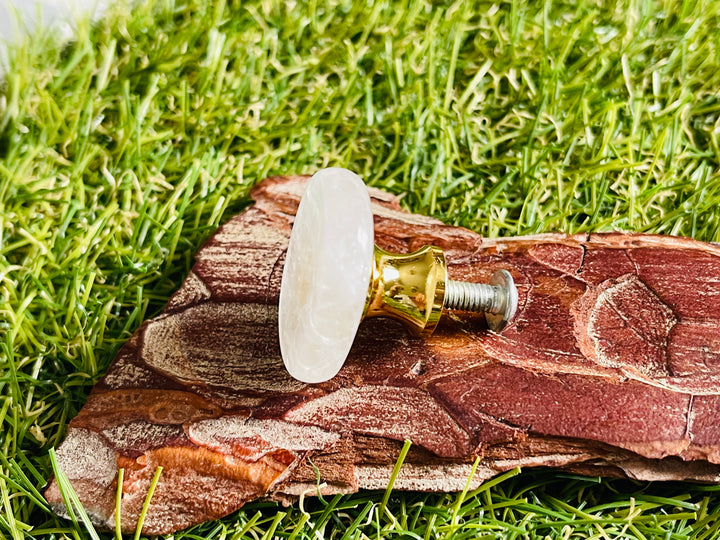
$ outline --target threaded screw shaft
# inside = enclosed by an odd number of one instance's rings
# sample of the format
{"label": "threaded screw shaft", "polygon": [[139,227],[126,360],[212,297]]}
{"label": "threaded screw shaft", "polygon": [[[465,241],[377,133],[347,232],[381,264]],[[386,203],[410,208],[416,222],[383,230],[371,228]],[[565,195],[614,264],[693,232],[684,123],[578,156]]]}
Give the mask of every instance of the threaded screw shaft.
{"label": "threaded screw shaft", "polygon": [[514,316],[518,302],[517,290],[511,275],[505,270],[499,270],[493,274],[490,284],[465,282],[450,280],[446,281],[444,302],[443,307],[450,310],[458,310],[485,313],[488,326],[495,331],[501,330],[510,319]]}
{"label": "threaded screw shaft", "polygon": [[501,302],[500,287],[493,286],[486,284],[455,281],[450,280],[446,282],[445,299],[444,307],[448,309],[478,312],[488,312],[497,313],[502,310]]}

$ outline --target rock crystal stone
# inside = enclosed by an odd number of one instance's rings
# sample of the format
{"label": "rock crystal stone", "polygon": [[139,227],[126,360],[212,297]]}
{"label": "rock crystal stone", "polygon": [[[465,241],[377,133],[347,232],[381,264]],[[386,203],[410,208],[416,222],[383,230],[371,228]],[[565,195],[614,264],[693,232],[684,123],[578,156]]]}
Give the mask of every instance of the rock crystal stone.
{"label": "rock crystal stone", "polygon": [[341,368],[353,342],[363,314],[370,280],[374,242],[372,213],[367,189],[361,178],[351,171],[340,168],[327,168],[319,171],[311,178],[301,200],[293,226],[283,273],[279,302],[279,335],[282,358],[287,369],[292,376],[306,383],[323,382],[333,377]]}

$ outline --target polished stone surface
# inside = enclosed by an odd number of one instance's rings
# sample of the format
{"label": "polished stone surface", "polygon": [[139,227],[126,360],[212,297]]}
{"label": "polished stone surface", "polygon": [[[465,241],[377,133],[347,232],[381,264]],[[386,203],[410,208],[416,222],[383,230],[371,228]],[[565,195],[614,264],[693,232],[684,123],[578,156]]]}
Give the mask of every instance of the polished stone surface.
{"label": "polished stone surface", "polygon": [[336,375],[346,359],[362,317],[370,281],[373,250],[373,222],[369,195],[361,178],[349,170],[338,168],[328,168],[317,172],[311,179],[300,203],[290,240],[282,280],[279,305],[279,332],[281,352],[285,365],[292,376],[307,383],[323,382]]}

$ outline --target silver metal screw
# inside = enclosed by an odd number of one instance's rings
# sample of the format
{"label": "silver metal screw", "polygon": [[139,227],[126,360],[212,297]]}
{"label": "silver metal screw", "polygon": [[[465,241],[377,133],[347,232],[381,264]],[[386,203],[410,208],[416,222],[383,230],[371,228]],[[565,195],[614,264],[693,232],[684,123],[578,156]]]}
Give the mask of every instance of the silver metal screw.
{"label": "silver metal screw", "polygon": [[484,312],[488,326],[492,331],[499,331],[514,317],[518,303],[518,293],[511,274],[506,270],[498,270],[492,276],[489,284],[464,282],[449,280],[445,283],[444,309],[478,312]]}

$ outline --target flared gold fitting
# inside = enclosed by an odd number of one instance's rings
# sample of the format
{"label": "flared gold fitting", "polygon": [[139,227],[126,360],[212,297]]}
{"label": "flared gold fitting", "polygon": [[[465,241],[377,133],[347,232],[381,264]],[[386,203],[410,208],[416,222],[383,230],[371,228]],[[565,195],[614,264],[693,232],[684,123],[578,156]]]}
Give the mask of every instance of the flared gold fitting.
{"label": "flared gold fitting", "polygon": [[410,331],[418,335],[427,335],[433,332],[441,316],[445,294],[445,285],[447,278],[447,272],[444,254],[441,249],[433,246],[425,246],[411,254],[392,254],[375,246],[371,279],[363,317],[390,317],[404,322]]}
{"label": "flared gold fitting", "polygon": [[494,273],[489,284],[453,281],[448,279],[445,257],[441,249],[434,246],[425,246],[411,254],[392,254],[375,246],[370,284],[363,317],[389,317],[402,321],[413,334],[420,335],[429,335],[435,330],[444,309],[484,312],[489,329],[499,331],[514,317],[518,302],[517,291],[511,274],[505,270],[499,270]]}

